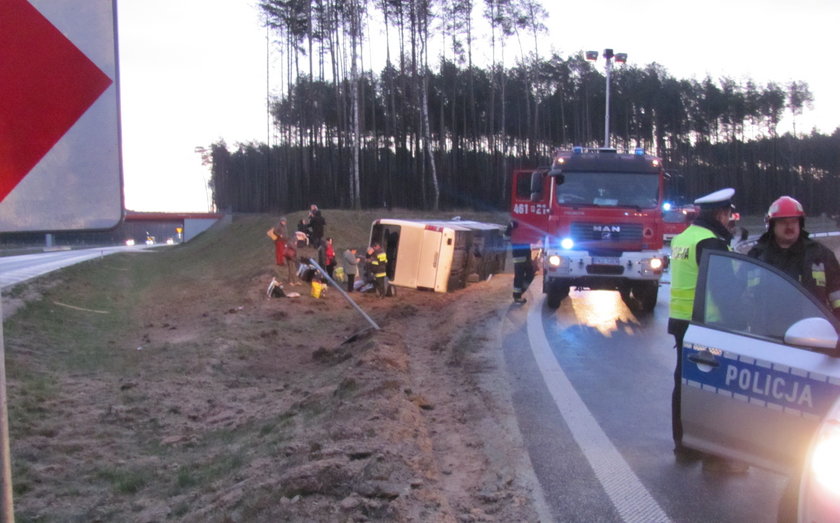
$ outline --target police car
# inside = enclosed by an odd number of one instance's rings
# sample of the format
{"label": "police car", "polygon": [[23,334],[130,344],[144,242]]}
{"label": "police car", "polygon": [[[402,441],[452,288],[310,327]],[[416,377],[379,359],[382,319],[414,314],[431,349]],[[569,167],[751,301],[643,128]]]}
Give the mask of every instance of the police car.
{"label": "police car", "polygon": [[828,309],[791,278],[769,265],[733,252],[705,250],[701,260],[692,321],[685,335],[682,366],[682,410],[685,446],[788,474],[799,486],[798,521],[840,521],[840,350],[838,344],[840,324]]}

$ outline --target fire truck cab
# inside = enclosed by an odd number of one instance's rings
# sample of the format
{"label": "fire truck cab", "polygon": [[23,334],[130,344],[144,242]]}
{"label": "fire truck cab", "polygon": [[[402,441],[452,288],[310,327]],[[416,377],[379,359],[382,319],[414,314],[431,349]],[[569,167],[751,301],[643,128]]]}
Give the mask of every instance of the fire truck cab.
{"label": "fire truck cab", "polygon": [[697,217],[699,210],[697,206],[691,204],[678,207],[669,207],[663,211],[663,232],[665,244],[670,244],[671,239],[685,230],[693,221]]}
{"label": "fire truck cab", "polygon": [[588,149],[576,147],[569,151],[556,151],[550,168],[514,172],[511,216],[523,231],[539,231],[542,237],[542,253],[543,289],[548,307],[557,308],[573,286],[579,289],[601,289],[618,290],[626,304],[651,312],[657,303],[659,282],[664,266],[662,204],[665,174],[660,159],[637,149],[630,153],[620,153],[611,148]]}

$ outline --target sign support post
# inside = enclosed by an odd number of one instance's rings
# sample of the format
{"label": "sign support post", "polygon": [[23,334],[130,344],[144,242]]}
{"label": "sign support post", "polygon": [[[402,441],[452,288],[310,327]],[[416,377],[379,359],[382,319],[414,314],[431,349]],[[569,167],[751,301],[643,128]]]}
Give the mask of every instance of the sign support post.
{"label": "sign support post", "polygon": [[0,465],[2,465],[2,494],[2,521],[6,523],[14,523],[14,518],[11,466],[7,394],[6,374],[5,369],[5,345],[3,328],[2,295],[0,295]]}

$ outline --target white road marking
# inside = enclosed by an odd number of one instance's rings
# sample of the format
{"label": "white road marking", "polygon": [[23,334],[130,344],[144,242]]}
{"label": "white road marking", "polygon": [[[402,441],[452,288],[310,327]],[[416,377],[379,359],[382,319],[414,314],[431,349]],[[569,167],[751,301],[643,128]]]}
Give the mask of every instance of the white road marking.
{"label": "white road marking", "polygon": [[527,327],[529,342],[544,381],[573,436],[621,518],[628,522],[669,522],[669,518],[647,490],[601,428],[576,391],[554,356],[544,333],[541,314],[544,298],[537,299],[531,292],[532,304],[528,312]]}

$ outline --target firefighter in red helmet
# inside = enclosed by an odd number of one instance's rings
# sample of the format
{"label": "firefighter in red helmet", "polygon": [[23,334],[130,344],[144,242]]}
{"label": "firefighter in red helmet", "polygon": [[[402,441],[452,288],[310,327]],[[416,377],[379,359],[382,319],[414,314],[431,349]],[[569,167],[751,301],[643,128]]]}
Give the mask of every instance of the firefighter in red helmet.
{"label": "firefighter in red helmet", "polygon": [[830,249],[818,242],[809,238],[809,233],[804,229],[805,211],[800,202],[789,196],[781,196],[770,205],[766,218],[767,230],[750,250],[747,255],[768,263],[780,269],[798,281],[809,291],[832,310],[836,317],[840,318],[840,266],[834,254]]}

